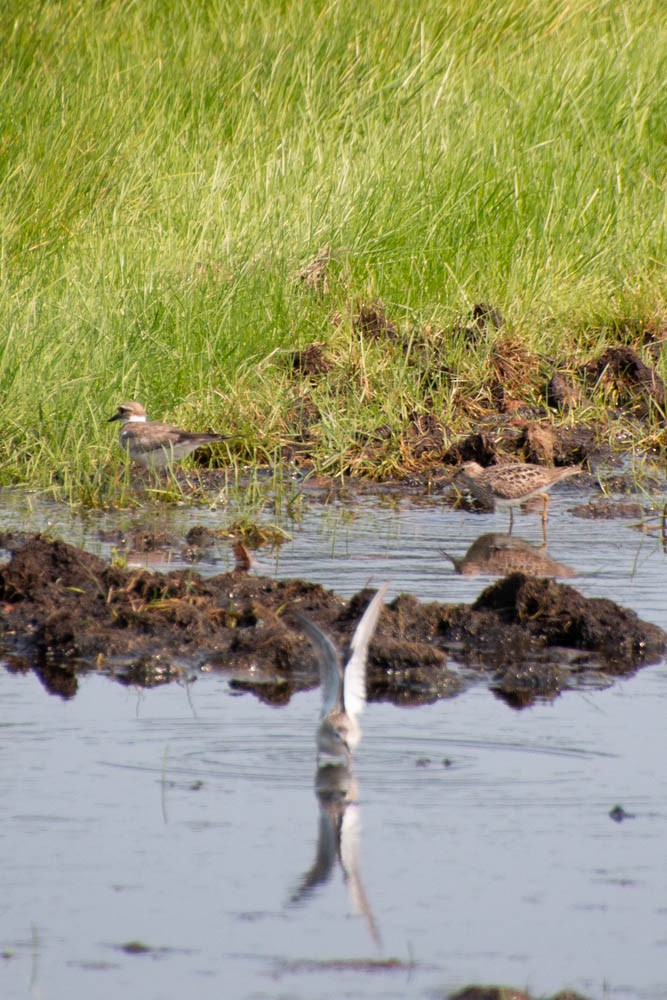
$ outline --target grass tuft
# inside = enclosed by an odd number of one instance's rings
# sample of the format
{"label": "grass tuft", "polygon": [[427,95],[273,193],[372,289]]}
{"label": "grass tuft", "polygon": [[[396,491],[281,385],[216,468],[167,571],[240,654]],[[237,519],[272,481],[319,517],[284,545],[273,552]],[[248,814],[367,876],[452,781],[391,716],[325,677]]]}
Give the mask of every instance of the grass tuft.
{"label": "grass tuft", "polygon": [[[414,427],[437,418],[445,446],[494,404],[494,383],[520,403],[539,400],[547,368],[560,362],[578,370],[611,344],[631,344],[647,358],[647,334],[665,329],[666,62],[664,13],[658,0],[521,0],[354,3],[258,0],[252,4],[109,0],[105,5],[7,0],[0,12],[0,57],[6,113],[0,145],[0,393],[0,482],[38,486],[75,503],[128,503],[132,497],[113,431],[105,422],[120,400],[139,398],[154,418],[241,435],[221,457],[233,466],[278,463],[306,451],[317,472],[396,476],[417,462]],[[288,357],[316,341],[327,359],[328,370],[295,376]],[[502,329],[489,322],[473,337],[464,334],[475,305],[483,301],[504,316]],[[651,440],[664,449],[663,414],[648,417]],[[665,350],[649,359],[665,379]]]}

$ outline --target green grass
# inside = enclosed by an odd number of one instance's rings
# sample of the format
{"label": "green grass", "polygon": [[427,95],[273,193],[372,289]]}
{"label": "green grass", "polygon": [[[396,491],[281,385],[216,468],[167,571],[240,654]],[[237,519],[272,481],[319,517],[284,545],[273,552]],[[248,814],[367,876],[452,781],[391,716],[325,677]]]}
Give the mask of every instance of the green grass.
{"label": "green grass", "polygon": [[[471,352],[450,330],[480,298],[503,310],[509,332],[539,356],[586,360],[602,346],[664,322],[666,293],[667,45],[663,5],[656,0],[585,0],[573,5],[561,0],[420,0],[416,3],[288,0],[81,3],[76,0],[7,0],[0,12],[3,124],[0,134],[0,479],[46,488],[75,500],[106,502],[121,465],[113,429],[104,423],[120,400],[139,398],[154,418],[245,433],[236,450],[238,462],[274,460],[295,429],[294,412],[307,400],[320,414],[312,426],[316,466],[323,471],[372,471],[360,452],[377,427],[389,428],[384,451],[373,458],[375,475],[399,470],[401,434],[414,413],[438,412],[453,434],[466,428],[458,404],[462,393],[479,396],[488,373],[489,344]],[[405,339],[436,344],[445,378],[426,388],[414,352],[406,357],[404,345],[368,344],[351,323],[359,305],[379,299]],[[335,367],[315,387],[291,380],[274,351],[303,346],[315,339],[326,343]],[[328,291],[318,295],[294,278],[325,242],[332,250]]]}

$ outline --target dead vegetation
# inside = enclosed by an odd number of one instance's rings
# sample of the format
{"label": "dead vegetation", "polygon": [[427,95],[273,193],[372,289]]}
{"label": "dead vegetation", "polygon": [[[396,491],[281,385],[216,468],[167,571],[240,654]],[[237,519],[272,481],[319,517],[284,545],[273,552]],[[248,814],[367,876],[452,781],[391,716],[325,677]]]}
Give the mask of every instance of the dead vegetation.
{"label": "dead vegetation", "polygon": [[[473,306],[468,317],[447,327],[419,326],[394,318],[380,300],[357,304],[347,317],[337,312],[331,319],[332,339],[315,341],[285,355],[280,363],[288,375],[289,408],[283,412],[280,451],[283,458],[315,471],[356,476],[382,481],[436,475],[445,466],[474,459],[485,466],[493,462],[520,461],[549,465],[597,463],[602,455],[611,456],[617,438],[643,452],[662,451],[667,445],[665,422],[665,385],[656,367],[666,342],[665,325],[617,332],[619,343],[599,349],[591,332],[587,338],[588,353],[579,345],[566,360],[528,348],[524,339],[511,330],[498,308],[482,300]],[[308,288],[330,263],[323,250],[299,275]]]}

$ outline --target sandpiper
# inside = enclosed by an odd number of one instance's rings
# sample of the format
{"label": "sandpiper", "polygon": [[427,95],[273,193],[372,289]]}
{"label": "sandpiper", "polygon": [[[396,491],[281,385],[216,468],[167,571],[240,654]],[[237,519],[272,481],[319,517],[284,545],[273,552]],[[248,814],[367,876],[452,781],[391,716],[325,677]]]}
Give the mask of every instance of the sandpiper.
{"label": "sandpiper", "polygon": [[297,613],[296,617],[318,652],[322,697],[321,721],[317,731],[318,760],[323,756],[331,763],[340,762],[348,765],[361,737],[361,731],[358,719],[364,709],[366,700],[366,666],[369,643],[375,630],[385,594],[390,584],[384,583],[375,594],[359,622],[350,643],[350,658],[344,668],[334,643],[310,620]]}
{"label": "sandpiper", "polygon": [[510,506],[510,532],[513,521],[513,507],[521,504],[532,497],[539,496],[543,499],[542,522],[546,522],[549,497],[546,491],[563,479],[579,474],[584,471],[581,467],[575,466],[552,468],[523,463],[514,463],[484,468],[476,462],[472,461],[463,464],[453,478],[454,482],[463,486],[471,492],[480,502],[493,508],[497,506]]}
{"label": "sandpiper", "polygon": [[148,421],[144,407],[136,401],[120,403],[115,413],[107,422],[121,421],[119,436],[120,445],[128,452],[130,458],[146,468],[157,469],[163,468],[185,457],[199,447],[226,440],[227,436],[210,433],[199,433],[189,432],[165,423]]}

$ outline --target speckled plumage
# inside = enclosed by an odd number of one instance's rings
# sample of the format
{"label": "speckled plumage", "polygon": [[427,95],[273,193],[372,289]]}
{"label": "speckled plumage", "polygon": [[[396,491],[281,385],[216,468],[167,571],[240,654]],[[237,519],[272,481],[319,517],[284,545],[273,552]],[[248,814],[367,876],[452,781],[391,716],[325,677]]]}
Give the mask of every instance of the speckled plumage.
{"label": "speckled plumage", "polygon": [[463,557],[457,557],[443,550],[443,554],[452,562],[457,573],[471,578],[479,574],[495,576],[503,576],[516,572],[520,572],[527,576],[546,577],[563,577],[570,578],[576,575],[576,571],[568,566],[557,562],[549,557],[546,544],[537,545],[520,538],[514,538],[508,534],[490,533],[479,536],[471,545]]}
{"label": "speckled plumage", "polygon": [[514,463],[484,468],[475,462],[468,462],[463,464],[452,480],[458,485],[466,489],[479,501],[489,507],[510,506],[510,532],[512,525],[512,508],[538,495],[543,498],[542,521],[546,523],[549,496],[546,491],[563,479],[582,473],[583,469],[577,466],[553,468],[521,463]]}
{"label": "speckled plumage", "polygon": [[584,472],[579,466],[551,468],[522,463],[515,463],[484,468],[475,462],[464,463],[454,479],[468,488],[472,494],[482,501],[491,505],[515,505],[545,492],[558,482],[569,477]]}

